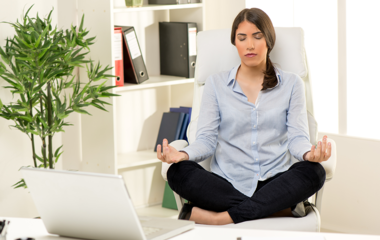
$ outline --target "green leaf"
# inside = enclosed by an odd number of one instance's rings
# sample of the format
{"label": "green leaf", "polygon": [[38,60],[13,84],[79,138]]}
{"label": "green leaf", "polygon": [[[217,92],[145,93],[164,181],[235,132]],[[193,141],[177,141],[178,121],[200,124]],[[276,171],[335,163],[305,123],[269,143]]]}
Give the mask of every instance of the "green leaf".
{"label": "green leaf", "polygon": [[14,37],[17,41],[18,43],[22,44],[28,48],[31,49],[33,49],[33,46],[29,44],[24,40],[19,38],[19,37],[15,35]]}
{"label": "green leaf", "polygon": [[13,189],[22,188],[20,187],[27,188],[27,186],[24,180],[25,179],[21,179],[21,180],[13,185],[11,186],[15,188]]}
{"label": "green leaf", "polygon": [[44,163],[44,162],[42,158],[36,154],[35,155],[35,156],[37,159],[38,160],[43,163]]}
{"label": "green leaf", "polygon": [[107,92],[102,92],[100,96],[99,94],[99,97],[107,97],[116,96],[120,96],[120,95]]}
{"label": "green leaf", "polygon": [[82,32],[83,31],[84,17],[85,16],[83,13],[81,20],[80,27],[79,28],[79,32]]}
{"label": "green leaf", "polygon": [[57,31],[57,27],[50,33],[50,36],[56,35],[55,34]]}
{"label": "green leaf", "polygon": [[36,130],[27,129],[25,130],[29,133],[31,133],[38,136],[40,135],[40,132],[34,131]]}
{"label": "green leaf", "polygon": [[101,110],[108,112],[105,108],[95,103],[91,103],[89,104]]}
{"label": "green leaf", "polygon": [[0,98],[0,113],[2,108],[3,108],[3,104]]}
{"label": "green leaf", "polygon": [[18,118],[22,119],[30,123],[33,122],[33,118],[30,116],[24,115],[20,115],[22,116],[18,116]]}
{"label": "green leaf", "polygon": [[99,103],[103,105],[113,105],[109,103],[101,100],[99,99],[95,99],[91,102],[95,103]]}
{"label": "green leaf", "polygon": [[60,150],[63,146],[62,144],[59,148],[57,148],[54,154],[54,157],[58,157],[57,156]]}
{"label": "green leaf", "polygon": [[105,81],[97,87],[96,92],[100,92],[99,91],[103,86],[103,85],[107,83],[107,80]]}
{"label": "green leaf", "polygon": [[[59,158],[62,154],[64,152],[60,152],[62,153],[58,153],[60,154],[56,157],[55,162],[56,163],[57,163]],[[62,131],[64,132],[63,129]]]}
{"label": "green leaf", "polygon": [[42,52],[40,52],[39,56],[38,54],[38,59],[42,60],[42,58],[45,54],[49,48],[46,47]]}
{"label": "green leaf", "polygon": [[45,129],[48,129],[48,124],[47,124],[45,120],[44,122],[44,119],[38,116],[39,121],[42,123]]}
{"label": "green leaf", "polygon": [[52,13],[54,9],[54,6],[53,8],[50,12],[47,19],[48,21],[52,21],[51,20],[50,18]]}
{"label": "green leaf", "polygon": [[91,41],[92,41],[97,37],[94,37],[86,39],[86,41],[90,46]]}
{"label": "green leaf", "polygon": [[36,48],[38,47],[40,43],[42,38],[44,38],[47,33],[49,29],[49,28],[47,25],[44,30],[40,36],[39,37],[34,46]]}
{"label": "green leaf", "polygon": [[[34,5],[34,3],[27,11],[24,16],[28,16],[28,14],[31,9]],[[24,17],[24,25],[26,25],[26,20]]]}
{"label": "green leaf", "polygon": [[8,56],[3,50],[0,46],[0,53],[1,57],[5,63],[9,65],[10,62]]}
{"label": "green leaf", "polygon": [[74,111],[82,114],[86,114],[91,115],[91,114],[84,110],[79,108],[73,108]]}
{"label": "green leaf", "polygon": [[37,86],[37,87],[33,89],[32,95],[34,95],[41,90],[41,89],[45,84],[43,81],[42,83]]}

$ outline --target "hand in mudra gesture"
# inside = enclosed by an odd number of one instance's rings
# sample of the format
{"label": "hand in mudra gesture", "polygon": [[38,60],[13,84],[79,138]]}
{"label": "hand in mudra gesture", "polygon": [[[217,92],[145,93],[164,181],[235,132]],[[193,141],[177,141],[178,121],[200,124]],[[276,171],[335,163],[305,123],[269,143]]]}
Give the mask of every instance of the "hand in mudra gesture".
{"label": "hand in mudra gesture", "polygon": [[311,147],[311,151],[305,154],[304,160],[306,160],[312,162],[321,162],[326,161],[330,158],[331,154],[331,143],[327,143],[327,136],[325,135],[322,140],[322,141],[323,142],[319,141],[317,147],[313,146]]}
{"label": "hand in mudra gesture", "polygon": [[[157,158],[163,162],[170,163],[175,163],[189,159],[187,153],[178,151],[173,147],[169,145],[167,139],[163,139],[162,147],[161,146],[159,143],[157,146]],[[162,148],[162,152],[161,153],[161,148]]]}

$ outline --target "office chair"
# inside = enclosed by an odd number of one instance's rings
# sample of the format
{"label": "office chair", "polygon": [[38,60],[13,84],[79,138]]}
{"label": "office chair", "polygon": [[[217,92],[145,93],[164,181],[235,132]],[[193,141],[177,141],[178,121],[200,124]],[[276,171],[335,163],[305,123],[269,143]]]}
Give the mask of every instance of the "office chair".
{"label": "office chair", "polygon": [[[206,79],[211,75],[223,71],[228,71],[241,62],[235,46],[231,44],[230,39],[231,29],[200,31],[197,37],[197,46],[198,50],[194,86],[194,92],[191,121],[187,131],[187,136],[190,144],[195,141],[195,136],[197,128],[197,123],[203,90]],[[303,30],[300,28],[275,28],[276,36],[276,42],[274,47],[270,54],[270,58],[274,65],[285,71],[296,73],[302,78],[304,82],[307,106],[310,141],[314,146],[317,142],[317,124],[313,116],[313,107],[311,86],[304,44]],[[323,191],[324,187],[308,200],[312,203],[312,211],[306,216],[301,218],[289,217],[271,217],[234,224],[224,225],[223,227],[277,230],[308,231],[319,232],[321,223],[320,218],[321,207]],[[332,148],[332,155],[329,160],[322,163],[326,173],[326,182],[331,180],[334,174],[337,160],[336,153],[336,145],[334,141],[328,138],[328,142],[331,142]],[[182,140],[178,140],[169,144],[178,150],[182,149],[188,145],[186,141]],[[184,201],[180,196],[175,193],[177,206],[180,212],[183,205]],[[162,163],[162,176],[167,181],[166,174],[170,164]],[[210,171],[210,158],[200,163],[205,169]]]}

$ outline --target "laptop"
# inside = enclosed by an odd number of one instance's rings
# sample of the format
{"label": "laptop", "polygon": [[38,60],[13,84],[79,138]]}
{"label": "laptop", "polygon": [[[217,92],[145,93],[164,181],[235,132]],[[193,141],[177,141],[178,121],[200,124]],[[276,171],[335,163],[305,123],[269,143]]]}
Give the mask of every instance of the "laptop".
{"label": "laptop", "polygon": [[116,175],[81,172],[55,170],[53,169],[41,169],[24,167],[20,169],[39,214],[48,232],[52,234],[57,234],[61,236],[90,239],[108,239],[159,240],[169,238],[194,228],[194,222],[183,220],[145,217],[138,218],[123,179],[122,176]]}

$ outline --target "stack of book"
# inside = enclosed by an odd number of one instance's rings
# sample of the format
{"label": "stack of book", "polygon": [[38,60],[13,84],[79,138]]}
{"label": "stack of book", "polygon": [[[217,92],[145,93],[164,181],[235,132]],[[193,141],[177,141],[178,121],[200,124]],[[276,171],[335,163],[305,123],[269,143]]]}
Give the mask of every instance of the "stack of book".
{"label": "stack of book", "polygon": [[[154,151],[157,151],[157,145],[162,143],[163,139],[167,139],[169,144],[170,143],[176,140],[187,140],[186,132],[191,119],[191,115],[192,107],[180,107],[178,108],[170,108],[170,112],[163,113],[159,131]],[[173,192],[170,188],[167,182],[166,182],[163,200],[162,207],[173,209],[177,209],[177,208]]]}
{"label": "stack of book", "polygon": [[157,145],[160,144],[162,145],[163,139],[167,139],[169,144],[170,143],[176,140],[187,140],[186,132],[191,118],[191,113],[192,107],[180,107],[178,108],[170,108],[170,112],[164,112],[162,117],[159,131],[154,151],[157,151]]}

